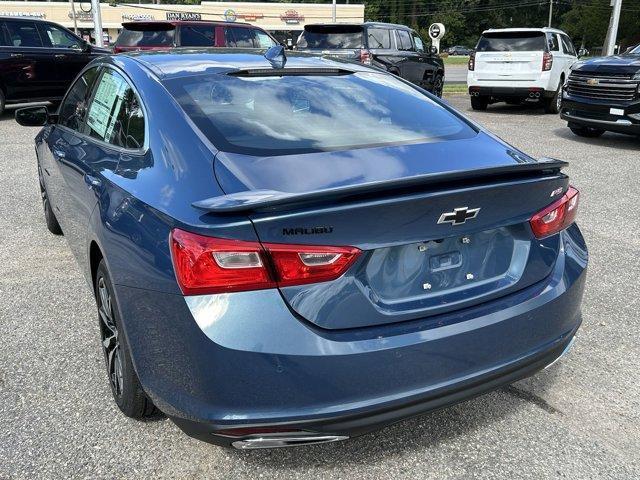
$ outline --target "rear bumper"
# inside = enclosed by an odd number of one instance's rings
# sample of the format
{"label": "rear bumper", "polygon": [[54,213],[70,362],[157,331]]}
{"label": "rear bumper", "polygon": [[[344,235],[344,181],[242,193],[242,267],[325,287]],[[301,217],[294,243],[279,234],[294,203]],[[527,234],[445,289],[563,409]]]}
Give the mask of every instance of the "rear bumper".
{"label": "rear bumper", "polygon": [[467,84],[469,88],[480,89],[483,95],[508,96],[527,96],[530,90],[546,91],[546,95],[553,95],[557,88],[558,79],[553,80],[550,71],[540,72],[535,79],[522,80],[507,78],[481,78],[487,75],[476,71],[469,71],[467,77]]}
{"label": "rear bumper", "polygon": [[[622,104],[605,101],[572,96],[566,93],[564,93],[561,112],[561,117],[570,124],[591,127],[620,133],[636,135],[640,135],[640,99],[636,101]],[[611,114],[611,108],[625,112],[621,115]]]}
{"label": "rear bumper", "polygon": [[500,99],[501,98],[531,98],[536,99],[553,96],[556,91],[548,91],[541,87],[515,87],[497,86],[493,87],[487,86],[469,86],[469,94],[472,95],[488,96]]}
{"label": "rear bumper", "polygon": [[134,364],[144,388],[156,405],[190,436],[227,446],[239,439],[214,434],[222,429],[275,426],[346,438],[362,434],[404,418],[455,403],[535,373],[561,355],[580,324],[579,309],[586,275],[587,253],[582,237],[576,225],[561,234],[563,247],[552,274],[542,282],[517,293],[458,312],[384,327],[336,331],[320,330],[293,316],[275,290],[186,298],[116,285],[121,313]]}

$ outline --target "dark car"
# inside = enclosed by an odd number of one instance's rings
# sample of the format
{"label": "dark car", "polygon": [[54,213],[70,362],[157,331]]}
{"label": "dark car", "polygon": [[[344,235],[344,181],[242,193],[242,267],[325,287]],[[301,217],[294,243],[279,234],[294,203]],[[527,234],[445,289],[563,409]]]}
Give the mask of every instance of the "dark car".
{"label": "dark car", "polygon": [[561,111],[561,117],[567,121],[570,129],[577,135],[585,137],[597,137],[608,131],[634,135],[640,135],[640,44],[624,54],[606,57],[600,57],[578,62],[573,66],[564,89]]}
{"label": "dark car", "polygon": [[334,56],[382,68],[411,82],[439,96],[442,95],[445,71],[443,60],[438,56],[436,51],[427,45],[416,31],[407,26],[374,22],[366,22],[362,24],[322,24],[306,25],[297,42],[296,50],[317,54]]}
{"label": "dark car", "polygon": [[581,320],[580,309],[588,260],[585,242],[575,221],[579,197],[557,160],[536,160],[486,132],[438,99],[399,77],[351,62],[293,54],[285,61],[281,45],[266,52],[215,49],[114,55],[90,63],[69,91],[56,116],[33,106],[15,113],[21,125],[45,125],[35,140],[41,192],[49,230],[64,234],[95,295],[109,382],[117,405],[128,417],[141,418],[159,408],[189,435],[226,446],[259,448],[343,440],[519,380],[558,360],[570,347]]}
{"label": "dark car", "polygon": [[279,43],[269,33],[258,27],[248,24],[223,22],[175,20],[177,21],[139,21],[122,23],[123,28],[114,45],[114,53],[141,50],[164,50],[176,47],[216,47],[239,48],[269,48]]}
{"label": "dark car", "polygon": [[462,46],[452,46],[454,47],[450,47],[447,51],[449,55],[456,56],[458,55],[467,56],[471,54],[472,50],[466,47]]}
{"label": "dark car", "polygon": [[110,53],[108,50],[92,46],[62,26],[51,22],[30,18],[0,17],[0,114],[4,110],[5,104],[47,101],[58,102],[63,96],[78,73],[94,58]]}

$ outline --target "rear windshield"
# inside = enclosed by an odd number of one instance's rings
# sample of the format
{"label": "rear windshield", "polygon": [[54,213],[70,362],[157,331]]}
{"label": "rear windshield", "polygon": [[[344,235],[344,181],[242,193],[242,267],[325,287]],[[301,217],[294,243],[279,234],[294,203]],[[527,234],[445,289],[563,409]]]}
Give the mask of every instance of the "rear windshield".
{"label": "rear windshield", "polygon": [[524,51],[544,51],[546,47],[545,36],[543,32],[501,32],[499,33],[487,33],[482,35],[478,43],[476,50],[480,52]]}
{"label": "rear windshield", "polygon": [[370,147],[408,143],[420,143],[472,137],[476,133],[468,124],[428,97],[410,86],[388,75],[377,73],[359,73],[344,75],[321,75],[250,77],[240,77],[225,75],[201,75],[171,79],[164,84],[201,131],[221,150],[252,155],[277,155]]}
{"label": "rear windshield", "polygon": [[114,45],[125,47],[134,47],[173,46],[175,37],[175,27],[170,24],[165,25],[153,25],[155,26],[142,25],[138,27],[128,27],[123,29],[117,39]]}
{"label": "rear windshield", "polygon": [[323,49],[357,49],[363,47],[363,27],[359,26],[341,26],[337,27],[331,26],[315,26],[313,27],[306,27],[298,40],[297,44],[297,48]]}

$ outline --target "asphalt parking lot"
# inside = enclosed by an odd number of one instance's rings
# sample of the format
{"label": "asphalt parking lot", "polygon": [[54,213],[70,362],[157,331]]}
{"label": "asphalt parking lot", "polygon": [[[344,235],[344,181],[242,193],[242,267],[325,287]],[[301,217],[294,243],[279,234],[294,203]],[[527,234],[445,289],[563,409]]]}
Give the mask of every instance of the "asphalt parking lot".
{"label": "asphalt parking lot", "polygon": [[18,127],[9,111],[0,120],[0,478],[241,478],[426,478],[443,479],[504,478],[632,479],[640,477],[640,354],[638,339],[640,328],[640,139],[607,133],[600,139],[581,139],[573,135],[559,118],[529,107],[493,106],[486,112],[471,112],[467,96],[448,97],[448,101],[507,141],[535,156],[554,156],[571,162],[568,172],[582,193],[579,222],[590,248],[591,262],[583,309],[583,324],[573,351],[563,361],[525,381],[459,405],[395,425],[377,433],[342,443],[266,451],[241,452],[223,449],[187,438],[169,421],[160,417],[141,423],[123,417],[112,402],[105,373],[93,298],[64,240],[47,233],[40,204],[33,141],[37,129]]}

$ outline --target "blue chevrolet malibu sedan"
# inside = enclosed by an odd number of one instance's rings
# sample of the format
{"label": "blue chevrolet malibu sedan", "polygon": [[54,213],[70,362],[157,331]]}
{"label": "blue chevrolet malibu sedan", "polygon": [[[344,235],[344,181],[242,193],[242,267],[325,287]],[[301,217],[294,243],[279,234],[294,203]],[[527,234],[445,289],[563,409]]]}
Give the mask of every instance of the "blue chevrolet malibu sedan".
{"label": "blue chevrolet malibu sedan", "polygon": [[564,161],[533,158],[493,136],[438,99],[399,78],[362,65],[300,55],[288,56],[278,47],[267,52],[186,50],[107,57],[93,62],[82,71],[55,114],[36,106],[15,113],[22,125],[44,125],[36,140],[37,163],[47,228],[64,234],[95,295],[106,367],[114,400],[125,415],[140,419],[160,409],[189,435],[209,442],[243,449],[329,442],[360,435],[396,421],[454,403],[526,377],[558,360],[570,347],[577,329],[589,254],[575,219],[580,195],[563,172]]}

